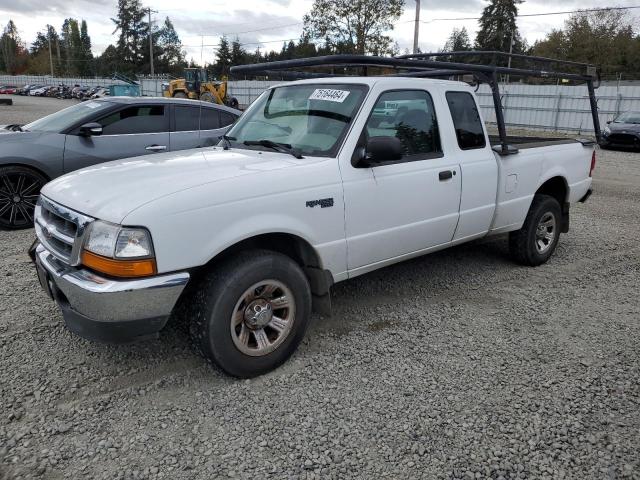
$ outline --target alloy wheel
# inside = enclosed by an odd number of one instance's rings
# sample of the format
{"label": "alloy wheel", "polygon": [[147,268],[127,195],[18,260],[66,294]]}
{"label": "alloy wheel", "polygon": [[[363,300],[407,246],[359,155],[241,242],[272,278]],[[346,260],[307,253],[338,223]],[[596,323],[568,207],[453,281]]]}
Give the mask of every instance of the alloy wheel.
{"label": "alloy wheel", "polygon": [[230,324],[231,336],[236,347],[243,353],[250,356],[263,356],[269,354],[281,345],[290,334],[295,318],[295,301],[292,291],[280,281],[274,280],[264,280],[253,285],[244,292],[238,301],[233,311]]}
{"label": "alloy wheel", "polygon": [[35,176],[28,173],[20,171],[21,172],[7,172],[0,175],[0,226],[7,228],[18,228],[31,226],[33,222],[34,211],[42,184],[41,180]]}

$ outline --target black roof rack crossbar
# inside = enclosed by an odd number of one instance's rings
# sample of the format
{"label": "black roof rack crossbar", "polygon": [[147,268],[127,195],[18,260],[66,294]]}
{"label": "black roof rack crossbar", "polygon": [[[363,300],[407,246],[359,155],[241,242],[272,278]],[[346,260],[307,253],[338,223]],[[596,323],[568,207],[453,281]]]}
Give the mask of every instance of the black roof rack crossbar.
{"label": "black roof rack crossbar", "polygon": [[[596,69],[588,64],[579,64],[592,68],[585,74],[581,74],[548,70],[503,67],[495,65],[474,64],[432,60],[428,57],[434,54],[421,54],[396,57],[386,57],[346,54],[348,55],[330,55],[234,66],[230,70],[231,74],[268,75],[278,71],[289,71],[290,74],[299,75],[306,72],[291,72],[290,69],[319,67],[332,69],[331,74],[322,76],[344,76],[335,70],[337,66],[341,69],[362,67],[366,76],[367,67],[389,68],[394,72],[387,75],[415,77],[435,77],[473,74],[478,81],[488,83],[491,88],[501,146],[500,152],[505,155],[518,150],[508,145],[504,115],[499,88],[498,75],[503,74],[514,76],[565,79],[586,82],[587,86],[595,134],[598,142],[601,138],[600,126],[597,109],[597,100],[595,96],[594,80],[597,76],[592,74]],[[531,57],[551,61],[545,57]],[[314,75],[306,78],[318,78]]]}
{"label": "black roof rack crossbar", "polygon": [[441,57],[465,57],[470,58],[475,56],[478,57],[488,56],[493,57],[501,57],[523,59],[528,61],[537,62],[560,65],[575,66],[581,67],[586,69],[590,67],[595,68],[595,65],[587,63],[563,60],[539,56],[533,56],[521,54],[496,51],[485,51],[472,50],[468,51],[436,52],[431,52],[415,54],[409,54],[396,56],[395,58],[406,59],[415,59]]}
{"label": "black roof rack crossbar", "polygon": [[445,69],[471,71],[476,71],[486,73],[492,73],[539,77],[540,78],[562,78],[580,81],[592,80],[592,76],[566,72],[503,67],[488,65],[438,61],[426,59],[416,59],[359,55],[328,55],[321,56],[233,66],[230,70],[232,74],[258,74],[268,70],[272,71],[295,68],[322,67],[382,67],[413,70],[436,69]]}

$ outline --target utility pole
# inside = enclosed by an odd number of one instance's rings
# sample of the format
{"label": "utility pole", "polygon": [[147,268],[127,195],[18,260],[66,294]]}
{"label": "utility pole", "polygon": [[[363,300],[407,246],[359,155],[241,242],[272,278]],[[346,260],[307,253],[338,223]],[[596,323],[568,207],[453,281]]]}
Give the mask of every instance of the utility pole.
{"label": "utility pole", "polygon": [[[513,53],[514,39],[514,32],[511,33],[510,45],[508,61],[508,68],[511,68],[511,64],[512,60],[511,54]],[[506,80],[507,85],[509,82],[509,76],[507,73]]]}
{"label": "utility pole", "polygon": [[413,54],[417,54],[418,52],[419,29],[420,17],[420,0],[415,0],[416,2],[415,24],[414,29]]}
{"label": "utility pole", "polygon": [[50,65],[51,77],[55,76],[54,75],[54,71],[52,58],[51,37],[51,26],[47,24],[47,31],[48,45],[49,53]]}
{"label": "utility pole", "polygon": [[152,26],[151,15],[152,11],[150,7],[148,9],[147,7],[148,13],[148,21],[149,25],[148,29],[149,35],[149,40],[150,60],[150,75],[154,77],[154,66],[153,49]]}

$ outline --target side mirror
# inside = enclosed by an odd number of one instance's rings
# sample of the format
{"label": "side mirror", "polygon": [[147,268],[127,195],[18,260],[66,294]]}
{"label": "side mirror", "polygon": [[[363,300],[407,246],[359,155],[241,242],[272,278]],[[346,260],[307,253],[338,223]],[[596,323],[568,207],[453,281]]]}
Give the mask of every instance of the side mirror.
{"label": "side mirror", "polygon": [[102,127],[99,123],[95,122],[90,122],[80,126],[79,131],[79,135],[87,137],[94,136],[98,136],[102,135],[103,131]]}
{"label": "side mirror", "polygon": [[605,123],[610,124],[612,123],[612,120],[610,120]]}
{"label": "side mirror", "polygon": [[363,158],[359,166],[373,167],[377,164],[385,162],[393,162],[393,161],[402,159],[402,142],[397,137],[372,137],[367,142],[366,150]]}

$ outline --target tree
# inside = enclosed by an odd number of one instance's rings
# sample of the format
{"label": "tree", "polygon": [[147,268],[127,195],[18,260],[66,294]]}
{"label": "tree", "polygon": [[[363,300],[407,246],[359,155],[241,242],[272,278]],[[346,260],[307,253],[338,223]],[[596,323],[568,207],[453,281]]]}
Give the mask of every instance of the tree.
{"label": "tree", "polygon": [[[125,73],[134,73],[144,61],[145,53],[145,47],[144,43],[148,38],[148,24],[144,21],[146,14],[139,0],[118,0],[117,14],[116,17],[111,19],[115,26],[114,33],[119,32],[119,36],[116,46],[120,61],[117,68]],[[148,52],[148,45],[146,49]]]}
{"label": "tree", "polygon": [[304,16],[304,34],[309,38],[325,40],[326,44],[338,53],[381,54],[389,53],[392,49],[392,39],[383,33],[393,29],[393,23],[402,15],[404,0],[314,0],[311,11]]}
{"label": "tree", "polygon": [[444,52],[467,51],[473,49],[469,37],[468,32],[465,27],[460,28],[462,29],[454,28],[445,44],[443,50]]}
{"label": "tree", "polygon": [[245,59],[247,55],[247,53],[242,46],[237,36],[231,44],[231,65],[239,65],[245,63]]}
{"label": "tree", "polygon": [[0,39],[0,71],[5,71],[13,75],[21,72],[26,66],[28,58],[28,53],[19,36],[17,28],[13,20],[9,20]]}
{"label": "tree", "polygon": [[228,74],[231,63],[231,51],[228,39],[224,35],[220,39],[218,48],[216,51],[216,61],[213,70],[214,75],[220,76]]}
{"label": "tree", "polygon": [[77,59],[79,63],[78,68],[81,75],[89,75],[93,70],[93,58],[91,40],[88,34],[88,30],[86,21],[82,19],[80,30],[80,38],[79,36],[80,46],[79,56]]}
{"label": "tree", "polygon": [[[504,52],[510,52],[510,43],[513,39],[513,53],[522,53],[526,47],[517,29],[516,20],[518,10],[516,6],[524,1],[522,0],[488,0],[489,4],[484,9],[481,17],[479,21],[480,28],[477,34],[475,44],[477,50],[492,50]],[[506,60],[501,59],[499,63],[506,63]]]}
{"label": "tree", "polygon": [[545,39],[536,43],[533,48],[534,54],[575,61],[591,63],[602,66],[605,71],[618,72],[635,72],[640,70],[638,66],[640,59],[640,39],[634,34],[633,21],[626,12],[619,10],[603,10],[596,12],[581,12],[571,15],[565,23],[564,28],[550,32]]}
{"label": "tree", "polygon": [[177,73],[181,71],[186,66],[185,55],[180,39],[169,17],[166,17],[163,25],[159,30],[157,40],[153,42],[160,49],[160,53],[158,57],[158,71]]}

